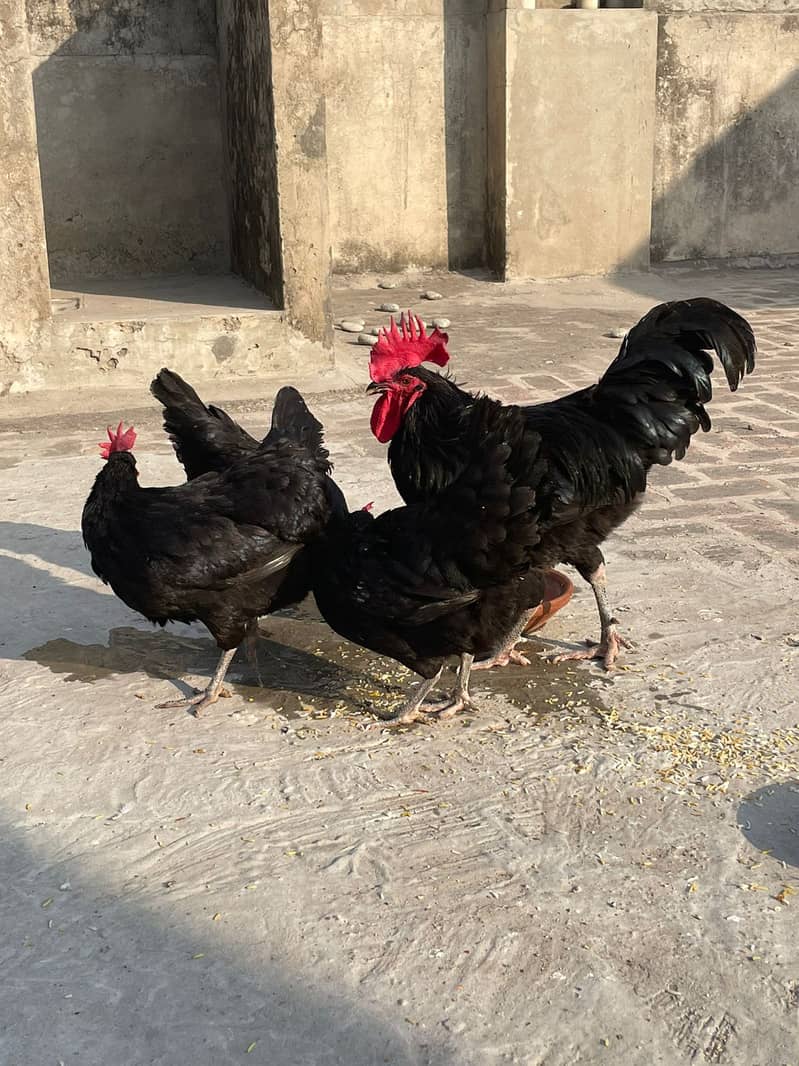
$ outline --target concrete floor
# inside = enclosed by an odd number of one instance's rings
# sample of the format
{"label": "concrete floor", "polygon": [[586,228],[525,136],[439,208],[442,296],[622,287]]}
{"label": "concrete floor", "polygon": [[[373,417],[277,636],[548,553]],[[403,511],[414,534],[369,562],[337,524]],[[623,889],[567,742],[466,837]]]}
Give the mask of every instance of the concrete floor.
{"label": "concrete floor", "polygon": [[140,320],[165,317],[184,318],[190,315],[216,316],[275,311],[267,298],[235,275],[171,275],[158,277],[76,282],[73,286],[53,288],[51,294],[53,313],[61,319],[79,322]]}
{"label": "concrete floor", "polygon": [[[799,696],[799,460],[799,275],[788,272],[670,272],[633,279],[502,286],[460,276],[402,280],[397,290],[376,290],[375,278],[343,280],[336,313],[385,321],[373,308],[385,300],[448,317],[455,375],[508,401],[542,401],[596,379],[619,347],[606,333],[630,326],[654,301],[688,295],[717,295],[750,317],[760,342],[759,368],[732,397],[717,373],[712,432],[695,439],[685,462],[654,472],[646,505],[607,545],[612,601],[625,633],[638,644],[611,678],[591,666],[534,664],[479,676],[474,689],[482,710],[444,726],[374,727],[374,711],[397,700],[408,675],[330,634],[311,605],[262,623],[263,690],[243,661],[232,669],[234,695],[199,720],[154,706],[211,670],[215,650],[201,626],[154,630],[124,607],[93,576],[78,532],[81,508],[99,464],[95,443],[112,417],[135,417],[142,483],[168,483],[181,477],[145,389],[17,398],[0,408],[0,576],[5,600],[0,632],[0,932],[0,1062],[15,1066],[263,1063],[272,1066],[572,1066],[576,1063],[782,1065],[795,1063],[799,996]],[[335,385],[311,403],[324,423],[338,478],[352,505],[397,503],[382,448],[369,433],[365,350],[340,333]],[[574,598],[530,650],[569,647],[597,630],[593,599],[579,583]],[[264,431],[273,387],[217,379],[205,398],[223,402],[252,431]],[[446,297],[432,305],[418,299],[432,286]]]}

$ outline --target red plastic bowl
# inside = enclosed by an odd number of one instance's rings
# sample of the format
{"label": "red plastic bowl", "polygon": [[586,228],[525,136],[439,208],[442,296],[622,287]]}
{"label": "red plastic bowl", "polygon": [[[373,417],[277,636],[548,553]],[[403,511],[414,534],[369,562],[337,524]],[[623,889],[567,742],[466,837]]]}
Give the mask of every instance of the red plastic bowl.
{"label": "red plastic bowl", "polygon": [[528,635],[540,629],[563,607],[568,603],[572,596],[574,589],[572,581],[564,574],[556,570],[552,569],[545,571],[545,588],[544,599],[535,609],[532,617],[523,630],[523,635]]}

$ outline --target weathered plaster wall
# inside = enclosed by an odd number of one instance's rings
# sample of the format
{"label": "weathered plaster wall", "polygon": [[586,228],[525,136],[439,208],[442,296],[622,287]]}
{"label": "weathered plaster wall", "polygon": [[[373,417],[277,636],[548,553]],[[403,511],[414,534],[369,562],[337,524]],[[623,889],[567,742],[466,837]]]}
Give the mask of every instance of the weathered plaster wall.
{"label": "weathered plaster wall", "polygon": [[484,7],[482,0],[400,0],[389,12],[380,0],[321,0],[327,103],[327,148],[334,266],[339,270],[394,269],[477,265],[485,260],[486,106]]}
{"label": "weathered plaster wall", "polygon": [[656,15],[640,10],[578,11],[518,10],[506,10],[505,75],[507,117],[505,275],[509,277],[551,277],[608,272],[620,267],[645,267],[648,263],[653,154]]}
{"label": "weathered plaster wall", "polygon": [[214,0],[50,0],[27,0],[27,8],[50,268],[54,280],[190,270],[215,271],[229,269],[229,260]]}
{"label": "weathered plaster wall", "polygon": [[767,13],[785,13],[799,10],[799,0],[646,0],[644,7],[663,13],[716,13],[725,15],[744,12]]}
{"label": "weathered plaster wall", "polygon": [[660,17],[652,252],[654,261],[779,255],[799,252],[799,16],[764,14],[684,15]]}
{"label": "weathered plaster wall", "polygon": [[232,268],[280,306],[282,299],[282,264],[277,185],[277,162],[272,81],[272,62],[268,7],[264,0],[219,0],[218,9],[220,59],[229,179]]}
{"label": "weathered plaster wall", "polygon": [[507,57],[508,17],[504,3],[492,2],[486,16],[486,82],[487,86],[486,173],[486,265],[501,278],[505,276],[507,253],[507,175],[507,115]]}
{"label": "weathered plaster wall", "polygon": [[329,217],[329,181],[327,161],[327,108],[323,54],[323,29],[320,6],[313,0],[270,0],[269,6],[272,47],[272,73],[275,101],[275,133],[277,144],[277,173],[283,271],[283,303],[289,323],[311,339],[331,349],[333,344],[331,289],[332,262]]}
{"label": "weathered plaster wall", "polygon": [[10,350],[11,336],[20,333],[26,336],[32,324],[49,315],[49,291],[37,152],[30,64],[24,16],[15,0],[0,0],[0,358]]}

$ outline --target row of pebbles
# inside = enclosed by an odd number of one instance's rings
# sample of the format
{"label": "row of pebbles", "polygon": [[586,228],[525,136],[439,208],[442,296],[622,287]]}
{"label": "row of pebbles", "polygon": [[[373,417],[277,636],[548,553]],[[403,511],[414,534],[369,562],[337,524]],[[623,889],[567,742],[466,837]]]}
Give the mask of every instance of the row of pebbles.
{"label": "row of pebbles", "polygon": [[[366,328],[365,319],[359,318],[345,318],[337,322],[336,326],[344,332],[358,334],[357,339],[358,344],[371,347],[375,344],[379,331],[377,327]],[[400,305],[392,302],[383,302],[375,310],[393,315],[401,313]],[[432,326],[443,330],[448,328],[451,323],[449,319],[444,317],[437,317],[430,320]],[[421,294],[422,299],[433,301],[443,299],[443,295],[433,290],[428,290]],[[378,282],[378,288],[388,289],[397,287],[397,282]],[[427,325],[423,320],[423,325]]]}

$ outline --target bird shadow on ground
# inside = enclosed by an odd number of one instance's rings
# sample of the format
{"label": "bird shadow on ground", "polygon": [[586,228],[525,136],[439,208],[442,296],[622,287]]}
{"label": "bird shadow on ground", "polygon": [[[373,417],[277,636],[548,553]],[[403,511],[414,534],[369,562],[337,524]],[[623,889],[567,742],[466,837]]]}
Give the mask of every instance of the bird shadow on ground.
{"label": "bird shadow on ground", "polygon": [[771,858],[799,868],[799,780],[792,779],[781,783],[764,786],[744,797],[738,808],[737,821],[742,834],[753,847],[762,852],[767,851]]}
{"label": "bird shadow on ground", "polygon": [[[147,624],[130,612],[94,576],[79,532],[25,523],[0,522],[0,587],[5,593],[5,608],[0,624],[0,655],[38,663],[66,681],[92,684],[108,678],[139,674],[158,681],[170,680],[182,698],[194,690],[182,677],[186,673],[203,686],[218,664],[219,648],[201,627],[143,628]],[[400,703],[416,676],[397,663],[343,640],[326,627],[311,599],[262,620],[257,654],[261,685],[254,667],[239,650],[227,678],[237,697],[288,716],[335,709],[383,716]],[[481,672],[475,679],[478,695],[503,698],[525,711],[544,707],[555,696],[569,699],[575,691],[593,705],[597,698],[587,687],[591,675],[568,664],[552,666],[536,655],[542,643],[570,649],[576,645],[546,639],[536,632],[530,646],[531,666]],[[148,691],[139,697],[156,701],[175,698],[175,692],[156,695]],[[446,674],[436,695],[447,696],[453,682]]]}
{"label": "bird shadow on ground", "polygon": [[[4,657],[37,662],[71,682],[92,683],[112,676],[141,673],[157,680],[170,680],[177,684],[181,694],[189,694],[192,686],[178,680],[185,672],[206,680],[214,671],[220,654],[215,642],[199,627],[140,628],[145,625],[118,625],[128,611],[94,576],[79,532],[25,523],[0,522],[0,586],[4,593],[4,609],[0,625],[0,648]],[[385,671],[385,661],[368,653],[355,656],[353,647],[334,635],[323,623],[310,600],[262,620],[258,651],[258,673],[239,651],[231,668],[230,680],[248,700],[280,709],[299,711],[305,696],[323,704],[352,699],[352,687],[367,686],[371,670]],[[275,633],[265,637],[263,626]]]}
{"label": "bird shadow on ground", "polygon": [[[211,677],[219,658],[219,650],[213,640],[183,636],[169,632],[150,632],[132,627],[117,627],[110,630],[106,644],[82,644],[62,638],[56,638],[25,652],[21,658],[39,663],[70,682],[92,683],[106,678],[128,674],[144,674],[156,680],[170,680],[187,695],[192,687],[180,678],[181,673],[203,678]],[[363,675],[334,660],[335,648],[326,654],[323,647],[314,652],[270,639],[261,634],[258,644],[258,668],[243,660],[243,652],[239,652],[230,669],[228,680],[236,693],[252,703],[264,704],[288,714],[306,709],[308,704],[322,709],[351,698],[351,692]],[[328,633],[327,642],[335,644]]]}

